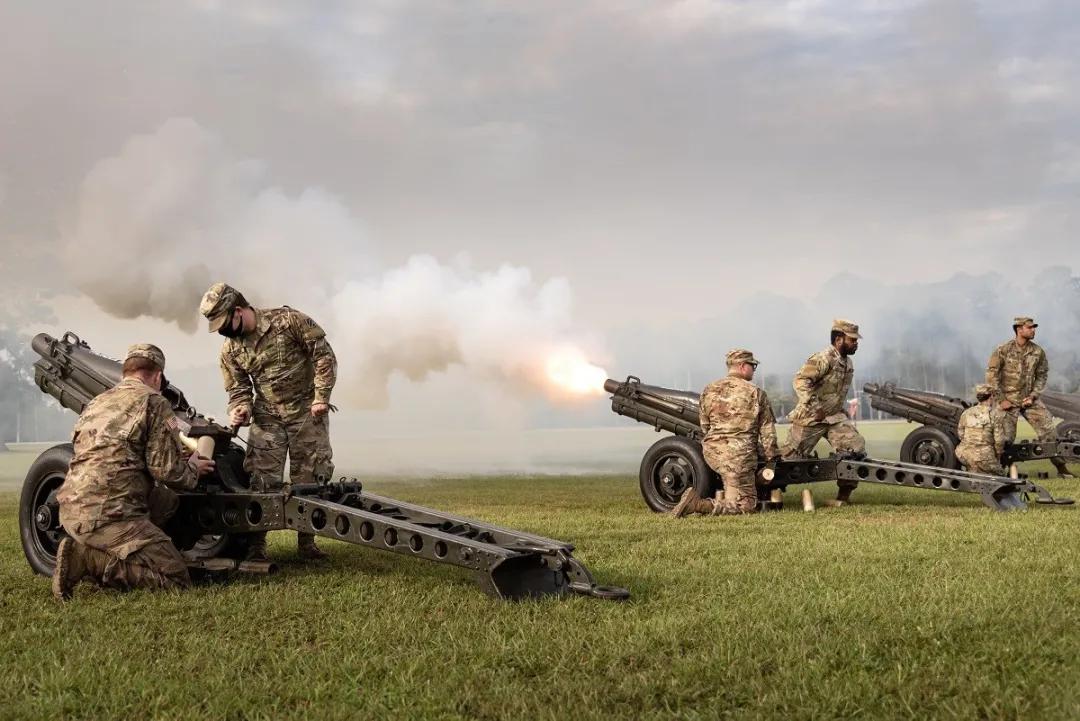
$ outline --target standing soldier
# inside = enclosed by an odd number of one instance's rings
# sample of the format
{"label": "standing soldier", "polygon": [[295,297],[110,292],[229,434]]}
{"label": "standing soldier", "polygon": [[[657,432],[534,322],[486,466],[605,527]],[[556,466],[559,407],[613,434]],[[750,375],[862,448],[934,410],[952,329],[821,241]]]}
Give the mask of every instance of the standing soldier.
{"label": "standing soldier", "polygon": [[74,456],[58,496],[60,522],[69,536],[60,541],[52,582],[53,593],[60,601],[70,598],[76,585],[85,578],[102,586],[126,590],[136,588],[159,589],[183,588],[191,585],[186,563],[168,535],[159,527],[178,509],[177,495],[163,486],[194,489],[198,476],[213,471],[214,462],[196,455],[185,457],[172,408],[159,391],[166,386],[163,371],[166,362],[161,349],[149,344],[137,344],[130,347],[122,366],[122,382],[88,402],[75,425],[73,436]]}
{"label": "standing soldier", "polygon": [[[226,338],[220,353],[220,365],[227,395],[230,423],[235,427],[251,424],[245,468],[251,475],[252,489],[258,492],[276,491],[284,486],[285,455],[289,455],[291,484],[308,483],[332,476],[333,468],[328,426],[329,399],[336,380],[336,358],[322,328],[307,315],[287,307],[269,309],[253,308],[240,292],[224,283],[214,283],[201,299],[200,312],[209,320],[209,330]],[[322,559],[327,555],[316,546],[313,534],[298,533],[298,552],[302,559]],[[251,534],[248,559],[266,559],[266,533]]]}
{"label": "standing soldier", "polygon": [[720,475],[724,485],[723,498],[702,499],[692,486],[684,492],[672,513],[676,518],[695,513],[710,515],[730,515],[752,513],[757,510],[756,472],[759,455],[772,463],[779,458],[774,416],[765,392],[750,382],[759,363],[748,349],[734,349],[725,356],[729,375],[708,385],[702,393],[700,404],[700,422],[705,435],[702,442],[703,454],[709,466]]}
{"label": "standing soldier", "polygon": [[[784,459],[807,457],[821,439],[825,438],[836,453],[865,454],[865,440],[858,432],[844,411],[844,403],[852,382],[854,370],[850,356],[856,353],[860,336],[858,325],[848,320],[835,319],[830,334],[830,347],[811,356],[794,376],[793,385],[798,401],[796,407],[789,415],[792,425],[783,452]],[[856,481],[838,480],[838,494],[836,500],[827,505],[839,506],[849,503],[851,493],[858,485]]]}
{"label": "standing soldier", "polygon": [[[1035,430],[1039,440],[1046,442],[1056,440],[1052,416],[1039,397],[1045,388],[1048,376],[1048,362],[1044,350],[1033,341],[1038,325],[1031,317],[1016,317],[1013,322],[1014,338],[997,347],[990,356],[986,373],[986,382],[992,389],[1001,410],[1005,412],[1006,442],[1014,442],[1019,418],[1022,414]],[[1052,462],[1061,478],[1073,478],[1063,458],[1053,458]]]}
{"label": "standing soldier", "polygon": [[971,472],[1001,476],[1006,475],[1000,463],[1006,440],[1005,413],[998,408],[993,397],[993,388],[987,384],[980,384],[974,387],[978,403],[966,409],[961,416],[957,430],[961,441],[955,452],[957,459]]}

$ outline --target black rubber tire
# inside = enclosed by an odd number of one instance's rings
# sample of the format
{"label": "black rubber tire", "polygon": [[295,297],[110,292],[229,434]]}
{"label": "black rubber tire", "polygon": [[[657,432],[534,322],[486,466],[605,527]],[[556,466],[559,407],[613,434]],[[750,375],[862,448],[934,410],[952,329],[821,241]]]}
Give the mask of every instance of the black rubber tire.
{"label": "black rubber tire", "polygon": [[1063,438],[1072,442],[1080,441],[1080,421],[1064,421],[1057,426],[1056,431],[1057,438]]}
{"label": "black rubber tire", "polygon": [[900,458],[902,462],[948,469],[956,469],[960,467],[955,454],[956,447],[959,441],[956,437],[939,428],[931,426],[921,426],[907,435],[903,442],[900,453]]}
{"label": "black rubber tire", "polygon": [[[19,505],[19,522],[22,547],[27,561],[34,572],[43,575],[51,575],[55,564],[55,553],[61,539],[65,534],[59,523],[58,506],[55,501],[55,494],[63,482],[73,455],[73,446],[69,443],[51,447],[39,455],[28,471],[21,490]],[[37,517],[40,509],[42,516]]]}
{"label": "black rubber tire", "polygon": [[719,477],[707,464],[703,456],[700,443],[680,436],[669,436],[659,440],[649,448],[642,459],[639,475],[639,485],[642,496],[650,509],[658,513],[668,513],[676,504],[683,491],[692,485],[702,497],[710,497],[721,485]]}

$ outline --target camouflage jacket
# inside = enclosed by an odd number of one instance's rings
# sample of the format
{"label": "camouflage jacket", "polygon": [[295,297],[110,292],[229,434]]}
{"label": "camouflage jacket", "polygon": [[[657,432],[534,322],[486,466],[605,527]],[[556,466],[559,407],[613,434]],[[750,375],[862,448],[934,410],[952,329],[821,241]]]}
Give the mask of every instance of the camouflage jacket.
{"label": "camouflage jacket", "polygon": [[990,356],[987,368],[985,382],[993,388],[996,401],[1007,400],[1018,406],[1025,397],[1032,396],[1038,397],[1044,390],[1047,382],[1049,366],[1044,349],[1030,341],[1023,346],[1018,345],[1013,339],[997,347]]}
{"label": "camouflage jacket", "polygon": [[701,426],[705,434],[703,443],[722,438],[747,440],[755,444],[764,458],[771,459],[779,456],[775,427],[775,418],[765,391],[748,381],[732,374],[708,385],[702,392],[699,409]]}
{"label": "camouflage jacket", "polygon": [[116,386],[93,399],[84,409],[74,428],[73,438],[74,456],[58,496],[61,524],[83,534],[110,522],[142,518],[148,515],[148,496],[155,483],[186,489],[195,488],[197,475],[178,437],[175,417],[168,401],[137,378],[126,378]]}
{"label": "camouflage jacket", "polygon": [[808,424],[817,422],[838,423],[847,419],[844,409],[845,400],[853,379],[854,369],[851,359],[843,357],[833,346],[810,356],[793,378],[793,387],[799,402],[789,415],[789,419],[794,423]]}
{"label": "camouflage jacket", "polygon": [[960,447],[976,448],[984,447],[993,449],[994,455],[1000,458],[1003,452],[1006,439],[1005,418],[1005,413],[997,408],[996,404],[983,402],[966,409],[961,416],[957,429],[961,442]]}
{"label": "camouflage jacket", "polygon": [[272,309],[255,309],[256,329],[248,335],[226,340],[220,354],[220,365],[228,398],[228,409],[247,405],[255,416],[270,415],[283,420],[292,420],[308,412],[313,403],[328,403],[336,378],[336,358],[322,328],[305,314],[287,307]]}

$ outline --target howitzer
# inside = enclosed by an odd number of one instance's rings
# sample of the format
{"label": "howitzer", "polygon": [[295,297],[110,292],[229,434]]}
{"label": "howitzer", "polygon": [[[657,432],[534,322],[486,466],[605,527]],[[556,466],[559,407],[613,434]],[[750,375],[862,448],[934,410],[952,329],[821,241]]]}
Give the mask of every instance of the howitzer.
{"label": "howitzer", "polygon": [[[611,394],[612,411],[672,434],[657,441],[644,453],[639,472],[640,491],[648,507],[656,512],[669,512],[687,488],[694,487],[702,497],[709,497],[722,487],[722,481],[705,461],[701,446],[703,436],[699,413],[699,394],[643,384],[633,375],[625,381],[605,380],[604,389]],[[1068,499],[1056,499],[1044,488],[1028,481],[910,463],[836,456],[826,459],[811,458],[781,461],[773,467],[761,460],[757,477],[759,499],[765,499],[772,489],[815,482],[845,480],[941,491],[977,493],[987,506],[1003,511],[1027,508],[1026,494],[1034,495],[1037,503],[1064,505],[1073,503]]]}
{"label": "howitzer", "polygon": [[[162,393],[172,404],[184,441],[215,460],[217,470],[201,479],[197,490],[180,493],[179,509],[164,528],[195,569],[269,571],[270,565],[241,561],[249,533],[285,529],[311,533],[361,546],[461,567],[474,572],[483,589],[496,597],[512,599],[574,593],[612,599],[628,598],[626,589],[597,585],[587,568],[572,555],[573,545],[365,492],[357,480],[318,479],[317,483],[291,485],[276,493],[253,493],[243,464],[244,451],[230,430],[199,414],[171,384]],[[40,358],[34,365],[36,385],[68,408],[80,413],[88,402],[121,381],[121,363],[92,352],[89,346],[69,331],[60,340],[41,333],[31,343]],[[20,499],[20,529],[24,553],[33,570],[51,574],[57,547],[64,533],[59,521],[56,494],[63,481],[73,454],[72,444],[62,444],[43,452],[28,471]]]}
{"label": "howitzer", "polygon": [[[962,413],[972,404],[963,399],[951,397],[942,394],[899,387],[891,383],[880,384],[868,383],[863,389],[870,399],[873,408],[921,425],[906,436],[901,446],[900,461],[950,469],[960,468],[960,464],[954,454],[959,441],[957,429]],[[1054,441],[1024,441],[1006,444],[1001,460],[1005,467],[1015,463],[1061,457],[1071,461],[1080,461],[1080,421],[1066,421],[1057,426],[1058,438]],[[1072,409],[1080,419],[1080,398],[1076,407],[1071,406],[1069,394],[1043,394],[1044,401],[1053,414],[1063,418]]]}

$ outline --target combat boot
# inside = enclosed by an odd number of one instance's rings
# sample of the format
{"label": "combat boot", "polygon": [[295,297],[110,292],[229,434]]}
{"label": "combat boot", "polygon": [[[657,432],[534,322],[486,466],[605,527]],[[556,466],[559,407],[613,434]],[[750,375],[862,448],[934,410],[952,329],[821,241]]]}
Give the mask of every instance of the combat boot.
{"label": "combat boot", "polygon": [[306,560],[322,560],[328,558],[329,554],[320,549],[316,544],[314,535],[306,533],[298,533],[298,554],[301,559]]}
{"label": "combat boot", "polygon": [[1064,459],[1057,457],[1051,459],[1051,461],[1057,470],[1059,478],[1063,478],[1072,479],[1076,477],[1069,469]]}
{"label": "combat boot", "polygon": [[715,506],[714,502],[709,499],[703,499],[692,486],[684,491],[677,505],[672,509],[671,514],[674,518],[679,518],[693,514],[711,514]]}
{"label": "combat boot", "polygon": [[76,586],[87,574],[87,567],[79,546],[71,537],[64,537],[58,547],[55,566],[52,577],[52,592],[55,598],[61,601],[69,600],[72,596]]}
{"label": "combat boot", "polygon": [[250,534],[245,559],[249,561],[268,561],[266,537],[265,532]]}

